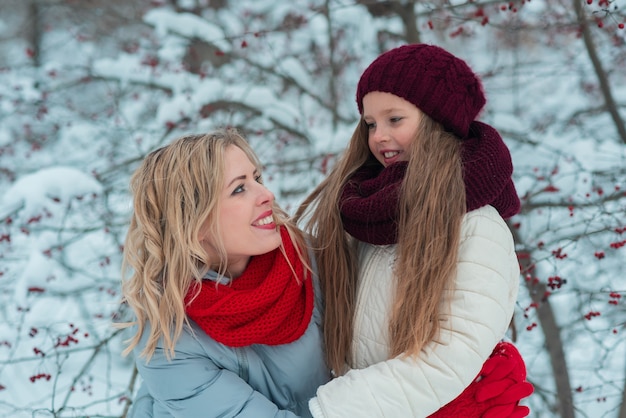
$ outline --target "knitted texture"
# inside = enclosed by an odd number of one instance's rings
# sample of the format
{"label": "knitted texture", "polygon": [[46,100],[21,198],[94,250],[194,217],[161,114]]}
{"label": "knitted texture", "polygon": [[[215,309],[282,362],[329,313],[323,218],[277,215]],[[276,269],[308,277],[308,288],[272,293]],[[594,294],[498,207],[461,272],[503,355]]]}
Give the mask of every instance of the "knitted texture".
{"label": "knitted texture", "polygon": [[374,60],[364,72],[358,83],[356,97],[359,113],[363,113],[363,98],[367,93],[375,91],[391,93],[408,101],[435,120],[443,125],[446,130],[453,133],[462,139],[467,136],[470,124],[476,117],[486,103],[481,81],[465,62],[439,47],[425,44],[413,44],[398,47],[384,53]]}
{"label": "knitted texture", "polygon": [[475,121],[470,124],[469,137],[462,142],[462,151],[463,173],[466,192],[466,204],[468,212],[488,204],[495,207],[505,220],[518,213],[520,209],[520,201],[512,180],[513,166],[510,153],[498,132],[493,127],[481,122]]}
{"label": "knitted texture", "polygon": [[[406,172],[407,162],[398,162],[383,169],[381,165],[361,167],[344,185],[340,201],[340,211],[344,228],[349,234],[361,241],[376,245],[392,244],[397,242],[399,188]],[[505,220],[520,211],[520,201],[511,178],[513,167],[509,151],[496,130],[484,123],[475,121],[471,124],[470,137],[462,142],[462,152],[463,174],[466,193],[466,207],[467,213],[486,205],[492,205]]]}
{"label": "knitted texture", "polygon": [[196,287],[192,287],[187,295],[186,313],[194,321],[213,339],[228,346],[239,347],[255,344],[276,345],[293,342],[303,335],[311,320],[314,302],[312,282],[310,275],[299,259],[295,248],[285,227],[280,232],[288,261],[278,249],[266,254],[253,257],[243,274],[226,285],[216,283],[210,280],[203,279],[198,296],[193,299],[197,291]]}
{"label": "knitted texture", "polygon": [[380,170],[381,166],[362,167],[348,180],[343,189],[340,201],[340,211],[344,229],[351,235],[361,241],[376,245],[384,245],[397,243],[398,227],[397,223],[398,213],[399,190],[406,171],[407,162],[398,162]]}
{"label": "knitted texture", "polygon": [[514,345],[506,342],[499,342],[493,351],[490,357],[484,364],[477,378],[455,399],[428,417],[431,418],[450,418],[465,417],[488,418],[519,418],[526,417],[530,412],[528,407],[519,405],[520,400],[531,395],[534,390],[532,384],[526,381],[526,368],[522,357]]}

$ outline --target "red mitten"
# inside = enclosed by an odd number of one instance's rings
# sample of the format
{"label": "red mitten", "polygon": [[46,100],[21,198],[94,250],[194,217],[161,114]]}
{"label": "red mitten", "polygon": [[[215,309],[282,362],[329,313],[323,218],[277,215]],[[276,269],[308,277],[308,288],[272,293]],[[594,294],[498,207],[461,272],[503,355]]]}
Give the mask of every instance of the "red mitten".
{"label": "red mitten", "polygon": [[526,379],[526,369],[523,359],[514,345],[504,342],[499,342],[495,348],[476,379],[466,388],[462,394],[430,416],[428,418],[446,418],[457,417],[480,418],[522,418],[527,416],[530,412],[528,407],[519,405],[520,400],[530,395],[533,391],[533,387]]}

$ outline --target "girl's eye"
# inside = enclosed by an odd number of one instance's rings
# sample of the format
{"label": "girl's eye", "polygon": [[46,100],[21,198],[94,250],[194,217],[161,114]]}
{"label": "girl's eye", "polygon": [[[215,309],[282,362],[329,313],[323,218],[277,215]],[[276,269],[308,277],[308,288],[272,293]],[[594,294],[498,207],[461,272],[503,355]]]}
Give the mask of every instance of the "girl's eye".
{"label": "girl's eye", "polygon": [[391,123],[396,123],[402,120],[404,118],[400,117],[393,117],[389,119]]}
{"label": "girl's eye", "polygon": [[374,123],[368,123],[366,122],[365,124],[368,130],[374,129],[376,126],[376,124]]}

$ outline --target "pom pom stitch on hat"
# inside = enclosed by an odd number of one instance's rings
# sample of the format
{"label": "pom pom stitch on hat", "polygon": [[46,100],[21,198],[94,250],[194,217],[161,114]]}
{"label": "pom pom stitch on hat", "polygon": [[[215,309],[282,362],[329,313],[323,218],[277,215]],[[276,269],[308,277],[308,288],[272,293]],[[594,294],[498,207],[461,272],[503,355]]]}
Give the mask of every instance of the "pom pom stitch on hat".
{"label": "pom pom stitch on hat", "polygon": [[359,80],[356,97],[359,113],[363,112],[362,100],[367,93],[375,91],[391,93],[404,99],[413,104],[436,121],[442,124],[444,128],[462,139],[467,137],[470,125],[482,109],[486,102],[481,81],[465,62],[439,47],[425,44],[413,44],[398,47],[384,53],[374,60],[364,72]]}

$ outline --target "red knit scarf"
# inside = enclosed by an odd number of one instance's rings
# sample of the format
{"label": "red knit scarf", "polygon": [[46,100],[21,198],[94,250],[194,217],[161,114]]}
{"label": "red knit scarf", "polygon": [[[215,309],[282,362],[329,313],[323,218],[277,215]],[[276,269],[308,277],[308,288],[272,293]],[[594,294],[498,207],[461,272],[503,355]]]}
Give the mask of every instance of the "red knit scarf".
{"label": "red knit scarf", "polygon": [[[384,168],[380,164],[363,166],[345,183],[340,202],[340,208],[344,229],[351,235],[361,241],[376,245],[397,244],[397,226],[399,194],[400,187],[406,171],[407,162],[399,162]],[[466,206],[468,212],[489,204],[495,207],[503,218],[508,218],[520,211],[520,201],[511,178],[513,168],[509,151],[496,130],[490,126],[481,122],[475,121],[470,126],[470,136],[462,142],[463,174],[466,192]]]}
{"label": "red knit scarf", "polygon": [[296,274],[295,277],[288,262],[279,249],[263,255],[253,257],[243,274],[226,285],[217,283],[211,280],[203,279],[199,295],[189,303],[191,296],[195,294],[197,288],[193,285],[186,297],[186,313],[213,339],[228,346],[239,347],[255,344],[278,345],[293,342],[303,335],[310,322],[314,303],[313,287],[309,272],[304,267],[297,254],[296,249],[288,234],[286,228],[282,227],[280,231],[286,254]]}

